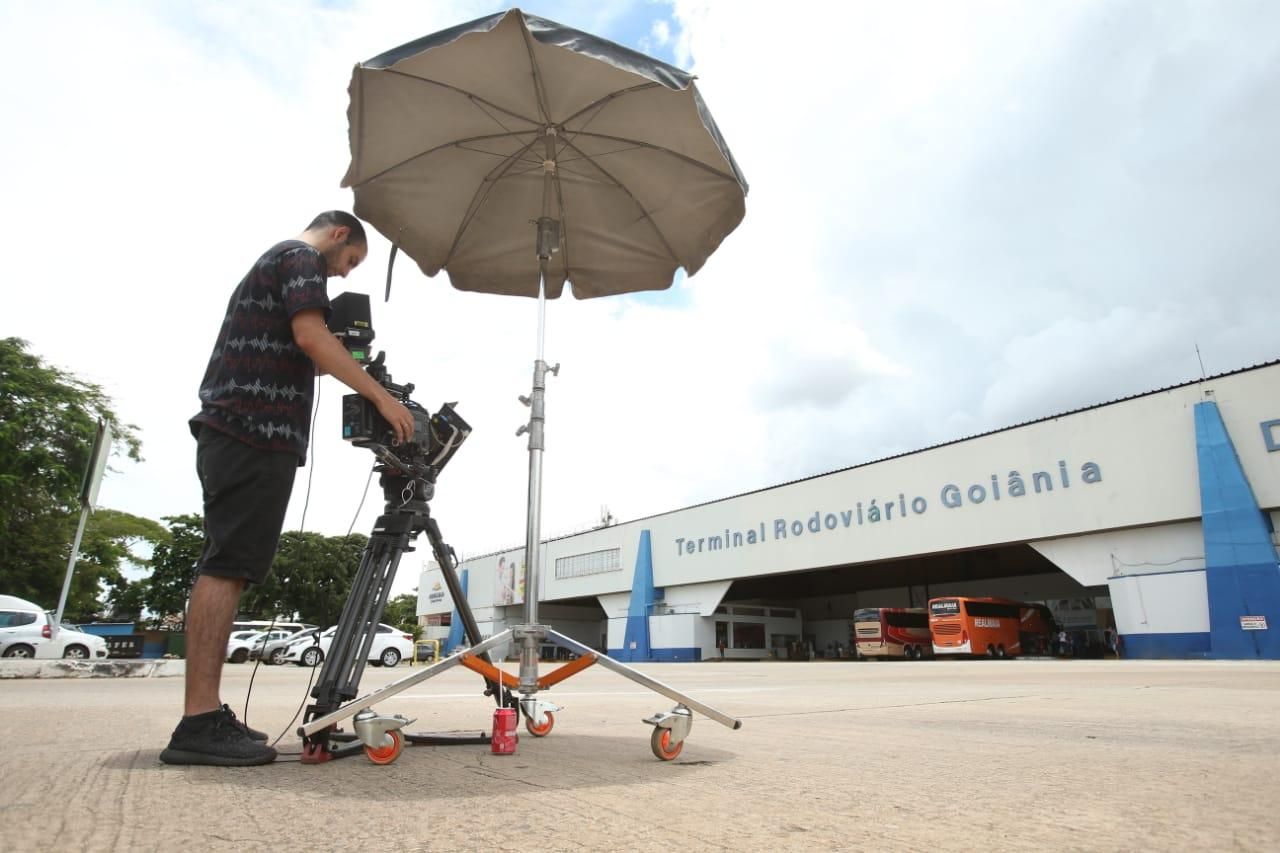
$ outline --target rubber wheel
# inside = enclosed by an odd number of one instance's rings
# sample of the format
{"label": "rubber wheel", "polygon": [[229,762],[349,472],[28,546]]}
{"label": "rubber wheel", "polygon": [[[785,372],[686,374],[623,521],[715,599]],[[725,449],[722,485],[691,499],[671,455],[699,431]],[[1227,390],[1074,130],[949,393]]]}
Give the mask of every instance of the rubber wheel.
{"label": "rubber wheel", "polygon": [[314,667],[323,661],[324,655],[320,648],[316,647],[310,647],[303,652],[300,658],[300,664],[306,666]]}
{"label": "rubber wheel", "polygon": [[989,658],[994,658],[996,655],[995,647],[992,645],[988,645],[986,653]]}
{"label": "rubber wheel", "polygon": [[82,645],[76,644],[67,647],[64,651],[63,657],[67,659],[87,659],[89,655],[88,649]]}
{"label": "rubber wheel", "polygon": [[544,724],[540,726],[536,725],[532,717],[525,717],[525,726],[528,732],[532,735],[539,738],[544,737],[550,734],[554,726],[555,721],[553,713],[546,711],[545,716],[546,720]]}
{"label": "rubber wheel", "polygon": [[3,656],[7,658],[34,658],[34,647],[24,644],[16,644],[6,649]]}
{"label": "rubber wheel", "polygon": [[671,741],[671,733],[670,729],[655,727],[651,737],[651,748],[655,756],[661,760],[670,761],[678,757],[683,750],[683,740],[673,745]]}
{"label": "rubber wheel", "polygon": [[267,662],[274,665],[283,665],[285,662],[285,649],[281,648],[274,651]]}
{"label": "rubber wheel", "polygon": [[247,649],[239,648],[230,656],[230,661],[233,663],[243,663],[248,659],[249,653]]}
{"label": "rubber wheel", "polygon": [[996,647],[995,657],[1003,659],[1007,657],[1007,653],[1005,648],[1002,644]]}
{"label": "rubber wheel", "polygon": [[400,653],[394,648],[386,648],[379,657],[379,662],[386,667],[393,667],[397,666],[401,659]]}
{"label": "rubber wheel", "polygon": [[388,765],[397,760],[403,750],[404,744],[404,738],[398,730],[393,730],[386,732],[392,741],[390,745],[376,748],[365,746],[365,752],[372,763],[379,765]]}

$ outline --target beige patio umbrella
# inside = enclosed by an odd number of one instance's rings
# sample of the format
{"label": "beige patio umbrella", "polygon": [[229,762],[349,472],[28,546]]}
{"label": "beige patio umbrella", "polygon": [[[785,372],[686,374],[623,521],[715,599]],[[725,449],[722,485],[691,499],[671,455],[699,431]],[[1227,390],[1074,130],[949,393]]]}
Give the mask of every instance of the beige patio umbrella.
{"label": "beige patio umbrella", "polygon": [[689,73],[602,39],[514,9],[420,38],[356,66],[349,89],[351,164],[342,183],[355,191],[355,212],[393,243],[393,252],[405,251],[429,277],[445,269],[455,289],[538,298],[538,336],[529,424],[529,487],[526,538],[525,626],[513,635],[521,650],[520,689],[527,697],[537,691],[537,642],[548,633],[537,624],[541,490],[546,365],[544,358],[545,298],[559,298],[567,281],[577,299],[669,288],[679,268],[694,275],[744,216],[747,185]]}
{"label": "beige patio umbrella", "polygon": [[446,269],[454,287],[462,290],[537,297],[542,270],[532,222],[545,218],[555,222],[545,266],[544,295],[559,298],[566,278],[578,299],[668,288],[678,267],[693,275],[743,218],[746,183],[688,73],[623,47],[514,9],[419,39],[356,66],[350,86],[350,167],[342,183],[355,191],[355,212],[416,261],[428,277]]}

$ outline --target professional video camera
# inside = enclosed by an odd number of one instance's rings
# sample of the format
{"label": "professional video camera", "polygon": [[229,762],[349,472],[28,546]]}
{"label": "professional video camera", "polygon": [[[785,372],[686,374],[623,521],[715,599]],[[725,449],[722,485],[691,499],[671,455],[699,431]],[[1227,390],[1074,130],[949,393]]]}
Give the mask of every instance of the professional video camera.
{"label": "professional video camera", "polygon": [[[371,358],[369,347],[374,338],[368,295],[343,292],[332,301],[328,327],[342,342],[356,361],[365,366],[365,371],[410,410],[415,422],[414,437],[406,443],[396,445],[393,432],[374,404],[359,394],[348,394],[343,397],[342,416],[343,437],[355,446],[368,448],[387,466],[407,477],[431,484],[472,430],[454,409],[454,403],[445,403],[435,415],[410,398],[415,386],[411,383],[401,385],[393,381],[384,364],[385,353],[379,352],[376,358]],[[429,500],[430,494],[419,496]]]}

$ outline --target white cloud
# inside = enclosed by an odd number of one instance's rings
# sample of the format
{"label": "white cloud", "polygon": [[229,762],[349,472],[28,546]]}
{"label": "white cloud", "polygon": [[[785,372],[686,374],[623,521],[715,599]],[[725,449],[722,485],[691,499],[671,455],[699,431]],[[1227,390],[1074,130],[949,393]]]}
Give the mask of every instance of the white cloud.
{"label": "white cloud", "polygon": [[[667,44],[691,70],[752,186],[746,220],[698,275],[663,297],[549,304],[546,356],[564,367],[549,383],[543,532],[558,534],[592,523],[603,503],[628,520],[1198,376],[1197,342],[1211,373],[1274,358],[1280,181],[1272,160],[1280,145],[1280,10],[1270,4],[1151,3],[830,4],[780,18],[775,3],[675,3],[674,30],[663,31],[665,6],[569,4],[540,12],[578,27],[639,19],[633,40]],[[295,234],[318,209],[351,205],[338,183],[347,165],[346,89],[352,65],[409,39],[493,11],[480,3],[9,4],[0,10],[6,176],[6,334],[29,338],[35,352],[107,388],[123,418],[141,426],[146,464],[123,463],[101,491],[105,505],[153,517],[199,510],[193,444],[184,427],[227,296],[251,261],[273,241]],[[390,307],[375,299],[375,328],[396,380],[416,382],[424,404],[453,400],[477,431],[442,476],[433,510],[450,542],[469,555],[523,542],[527,461],[518,394],[528,394],[535,343],[534,302],[459,293],[400,259]],[[316,460],[306,528],[337,535],[352,523],[371,459],[337,439],[339,388],[325,379],[314,445]],[[330,287],[381,294],[388,245],[375,238],[367,267]],[[382,503],[375,486],[354,527],[367,532]],[[288,524],[300,523],[307,472],[302,472]],[[411,557],[398,588],[417,582]]]}

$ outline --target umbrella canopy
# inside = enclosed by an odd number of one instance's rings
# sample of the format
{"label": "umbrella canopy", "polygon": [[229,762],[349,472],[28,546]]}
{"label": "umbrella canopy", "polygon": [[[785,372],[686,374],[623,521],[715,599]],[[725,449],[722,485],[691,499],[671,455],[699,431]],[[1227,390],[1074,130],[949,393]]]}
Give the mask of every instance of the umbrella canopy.
{"label": "umbrella canopy", "polygon": [[[352,161],[342,185],[354,188],[355,212],[416,261],[428,277],[446,269],[454,287],[462,290],[536,297],[545,256],[545,297],[558,298],[567,279],[578,299],[668,287],[679,267],[693,275],[744,216],[747,185],[689,74],[619,45],[515,9],[423,37],[356,66],[350,86],[349,124]],[[537,220],[559,223],[544,232],[540,248]]]}

